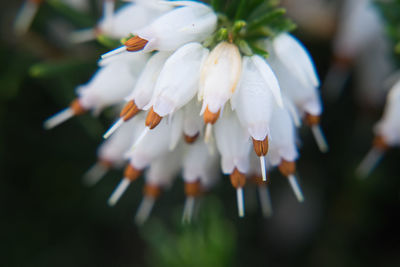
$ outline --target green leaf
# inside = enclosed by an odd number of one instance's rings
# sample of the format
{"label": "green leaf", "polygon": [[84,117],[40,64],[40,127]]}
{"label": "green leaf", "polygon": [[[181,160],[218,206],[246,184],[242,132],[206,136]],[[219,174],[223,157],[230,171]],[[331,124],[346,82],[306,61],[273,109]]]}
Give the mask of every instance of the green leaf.
{"label": "green leaf", "polygon": [[246,4],[246,0],[240,0],[240,2],[236,10],[236,12],[234,20],[238,20],[243,18],[243,15],[247,6]]}
{"label": "green leaf", "polygon": [[53,77],[59,75],[64,75],[66,71],[67,72],[74,71],[74,73],[78,69],[86,69],[89,65],[93,65],[88,63],[76,60],[68,60],[64,61],[58,61],[38,63],[34,65],[29,68],[29,75],[35,78],[44,78]]}
{"label": "green leaf", "polygon": [[249,30],[251,30],[261,26],[265,25],[278,18],[283,16],[286,12],[287,11],[283,8],[278,8],[262,16],[255,19],[251,22],[249,22],[248,27]]}

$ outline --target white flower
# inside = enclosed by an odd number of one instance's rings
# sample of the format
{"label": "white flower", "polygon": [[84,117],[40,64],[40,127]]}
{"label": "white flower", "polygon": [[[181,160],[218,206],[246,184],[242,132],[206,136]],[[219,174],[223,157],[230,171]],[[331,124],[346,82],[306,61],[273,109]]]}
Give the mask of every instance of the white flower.
{"label": "white flower", "polygon": [[152,98],[148,106],[153,106],[153,110],[161,117],[171,114],[185,105],[195,96],[198,91],[198,86],[200,74],[200,68],[205,58],[208,54],[208,50],[198,43],[190,43],[181,47],[168,58],[163,67],[159,75]]}
{"label": "white flower", "polygon": [[306,87],[317,87],[320,85],[318,77],[315,68],[314,64],[308,52],[300,42],[295,38],[289,34],[285,33],[282,33],[272,40],[271,48],[273,53],[286,69],[290,75],[296,77],[297,80]]}
{"label": "white flower", "polygon": [[136,213],[135,218],[135,222],[140,225],[144,223],[148,218],[156,200],[161,193],[161,189],[168,189],[178,174],[181,166],[181,157],[182,151],[180,149],[176,149],[151,163],[151,164],[145,175],[145,181],[146,183],[143,190],[144,196],[142,201]]}
{"label": "white flower", "polygon": [[111,18],[104,17],[98,24],[98,30],[102,34],[104,34],[112,38],[118,39],[123,38],[127,36],[131,33],[147,25],[157,18],[164,11],[159,9],[152,8],[149,6],[139,3],[135,4],[129,4],[125,5],[119,9],[113,14]]}
{"label": "white flower", "polygon": [[[151,164],[152,162],[166,154],[169,150],[170,130],[166,122],[161,122],[159,126],[153,131],[144,136],[141,143],[137,145],[133,151],[129,151],[126,155],[129,159],[129,163],[125,170],[124,177],[116,188],[113,192],[108,201],[111,206],[115,205],[128,187],[130,183],[138,178],[143,170]],[[140,124],[142,125],[144,124],[143,119]]]}
{"label": "white flower", "polygon": [[[383,32],[383,24],[378,12],[371,0],[346,0],[344,4],[342,13],[340,17],[338,31],[334,41],[334,49],[335,55],[342,58],[353,59],[378,36]],[[369,29],[367,30],[359,30],[361,29]]]}
{"label": "white flower", "polygon": [[382,137],[388,146],[396,146],[400,145],[400,81],[398,81],[388,94],[387,101],[385,109],[383,116],[380,120],[375,127],[375,134]]}
{"label": "white flower", "polygon": [[144,51],[160,50],[165,50],[169,51],[174,50],[187,43],[192,42],[200,42],[204,40],[214,32],[217,24],[217,17],[210,7],[201,3],[193,1],[173,1],[170,3],[182,6],[164,14],[149,25],[132,33],[143,39],[149,41],[144,48]]}
{"label": "white flower", "polygon": [[246,130],[242,128],[240,123],[234,112],[225,109],[222,117],[215,125],[215,136],[217,148],[221,155],[221,162],[222,172],[225,174],[232,174],[236,168],[240,173],[247,173],[249,166],[249,155],[251,147],[249,136]]}
{"label": "white flower", "polygon": [[201,140],[199,140],[194,143],[187,146],[186,152],[183,161],[183,170],[182,174],[183,178],[186,183],[193,183],[199,181],[204,185],[208,187],[213,184],[216,178],[214,174],[215,167],[219,160],[217,153],[209,154],[209,147]]}
{"label": "white flower", "polygon": [[275,106],[271,120],[271,137],[268,156],[268,160],[272,166],[276,166],[280,164],[282,159],[291,162],[295,161],[298,157],[298,153],[296,145],[296,130],[292,119],[288,111],[279,107]]}
{"label": "white flower", "polygon": [[[236,45],[225,42],[221,42],[210,53],[203,66],[200,80],[199,99],[203,101],[202,110],[201,112],[204,116],[205,123],[214,123],[218,117],[218,114],[225,104],[231,97],[235,90],[240,77],[241,67],[241,57],[238,49]],[[207,118],[210,113],[215,115],[210,119]]]}
{"label": "white flower", "polygon": [[292,101],[293,101],[301,113],[307,113],[313,115],[320,115],[322,111],[322,106],[318,90],[319,82],[313,63],[308,53],[299,42],[288,34],[280,34],[269,46],[271,47],[270,54],[268,61],[273,69],[278,79],[282,92]]}
{"label": "white flower", "polygon": [[244,211],[243,188],[246,182],[245,174],[249,171],[249,155],[251,148],[250,138],[246,130],[242,128],[238,119],[237,118],[235,113],[226,108],[225,108],[223,116],[215,125],[215,136],[217,148],[221,155],[221,166],[224,174],[230,174],[230,179],[233,187],[235,187],[237,191],[237,199],[238,213],[239,217],[244,217]]}
{"label": "white flower", "polygon": [[136,82],[136,77],[130,70],[129,63],[123,62],[115,62],[99,69],[88,84],[78,87],[77,92],[81,105],[87,110],[91,109],[100,110],[105,107],[119,103],[129,94]]}
{"label": "white flower", "polygon": [[263,141],[268,134],[270,121],[275,101],[276,102],[283,106],[278,82],[273,72],[265,61],[259,56],[243,57],[243,68],[240,82],[236,91],[231,100],[232,109],[235,110],[242,125],[246,128],[253,139]]}
{"label": "white flower", "polygon": [[125,99],[127,101],[134,101],[134,102],[138,109],[143,109],[143,107],[149,103],[153,94],[155,87],[156,82],[158,78],[160,72],[165,62],[170,55],[170,53],[166,52],[158,52],[151,57],[146,64],[141,73],[133,90]]}

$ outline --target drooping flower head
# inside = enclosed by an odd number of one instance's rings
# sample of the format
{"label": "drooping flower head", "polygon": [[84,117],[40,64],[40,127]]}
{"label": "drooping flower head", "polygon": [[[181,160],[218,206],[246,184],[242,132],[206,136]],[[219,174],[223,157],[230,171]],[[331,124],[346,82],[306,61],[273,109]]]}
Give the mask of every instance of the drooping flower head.
{"label": "drooping flower head", "polygon": [[[319,117],[322,111],[318,90],[319,82],[312,61],[305,48],[293,37],[283,32],[293,28],[293,24],[283,17],[284,10],[278,7],[274,1],[243,1],[222,5],[221,1],[213,1],[211,6],[199,1],[163,1],[156,4],[166,8],[145,25],[136,27],[127,23],[131,29],[122,46],[102,56],[100,73],[110,70],[109,75],[100,75],[89,84],[98,89],[86,89],[79,93],[78,104],[85,110],[125,102],[118,120],[103,137],[120,139],[117,135],[121,127],[132,120],[135,126],[130,139],[126,155],[127,164],[121,181],[110,197],[109,204],[115,205],[129,185],[144,172],[146,178],[145,195],[136,217],[138,223],[142,223],[147,217],[161,189],[170,184],[177,172],[181,171],[185,184],[186,200],[183,221],[191,220],[196,199],[203,193],[209,191],[218,179],[219,169],[230,178],[232,186],[236,189],[239,215],[244,217],[244,203],[243,190],[247,180],[255,173],[261,175],[265,184],[270,167],[278,166],[282,173],[290,179],[292,186],[295,182],[293,165],[298,153],[294,140],[296,125],[299,120],[298,114],[307,114]],[[121,15],[142,8],[148,8],[142,0],[113,15],[111,20],[104,19],[103,23],[124,31],[123,27],[119,28],[119,16],[130,19]],[[146,62],[124,60],[132,55],[142,55]],[[250,160],[259,157],[257,167],[251,167]],[[127,75],[133,69],[138,70],[134,75]],[[272,55],[267,62],[268,53]],[[291,80],[286,83],[285,76]],[[272,154],[268,156],[269,146]]]}

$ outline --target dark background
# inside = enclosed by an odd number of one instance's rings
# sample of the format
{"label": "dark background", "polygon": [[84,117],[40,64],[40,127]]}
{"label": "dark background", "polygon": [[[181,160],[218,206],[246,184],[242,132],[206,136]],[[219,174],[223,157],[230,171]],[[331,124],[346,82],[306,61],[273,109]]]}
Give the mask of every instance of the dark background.
{"label": "dark background", "polygon": [[[220,233],[216,247],[204,243],[202,257],[208,257],[208,253],[225,255],[228,260],[207,264],[214,266],[258,266],[400,266],[400,215],[399,149],[390,150],[376,170],[365,180],[358,180],[353,171],[371,146],[373,124],[381,117],[382,109],[359,103],[351,79],[340,98],[333,103],[326,103],[322,124],[332,150],[326,155],[319,152],[308,129],[302,128],[300,134],[303,141],[298,169],[306,200],[303,204],[297,203],[285,179],[276,172],[272,174],[271,190],[274,216],[265,220],[256,206],[253,212],[249,206],[245,219],[237,219],[235,193],[225,177],[203,206],[201,212],[214,214],[186,228],[177,223],[184,201],[182,183],[179,179],[172,190],[163,195],[154,210],[151,221],[141,229],[134,225],[133,216],[141,197],[142,180],[134,183],[115,208],[107,207],[106,200],[122,175],[121,171],[112,171],[95,188],[86,188],[81,181],[82,174],[96,161],[96,148],[104,131],[111,121],[106,112],[97,119],[87,115],[73,119],[51,131],[44,131],[41,124],[47,117],[66,106],[73,99],[75,86],[88,80],[96,68],[96,57],[108,49],[94,43],[73,47],[57,39],[48,24],[66,18],[55,14],[51,7],[45,6],[41,9],[30,33],[18,39],[11,32],[11,22],[20,3],[1,2],[0,79],[0,242],[1,266],[164,266],[175,266],[163,253],[162,243],[167,243],[163,237],[169,235],[169,257],[179,257],[183,252],[181,238],[185,237],[189,245],[196,241],[194,233],[202,237],[210,233]],[[331,54],[330,41],[305,34],[300,29],[296,33],[305,43],[315,60],[320,76],[324,77],[330,62]],[[45,73],[37,74],[31,67],[43,62],[47,64]],[[93,22],[99,14],[96,9],[89,17]]]}

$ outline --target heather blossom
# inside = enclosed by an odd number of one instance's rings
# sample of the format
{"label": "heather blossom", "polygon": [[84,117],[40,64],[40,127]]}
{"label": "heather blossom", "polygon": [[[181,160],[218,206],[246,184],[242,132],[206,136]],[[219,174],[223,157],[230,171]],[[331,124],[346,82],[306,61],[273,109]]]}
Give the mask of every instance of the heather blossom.
{"label": "heather blossom", "polygon": [[[181,171],[185,186],[186,199],[183,216],[183,222],[190,222],[197,198],[212,189],[221,173],[229,175],[232,186],[236,189],[238,211],[240,218],[245,215],[243,191],[248,180],[257,176],[263,213],[268,217],[272,212],[266,183],[271,179],[266,175],[276,166],[288,179],[299,201],[304,201],[296,176],[295,162],[299,155],[295,140],[301,117],[312,128],[322,151],[327,151],[327,146],[319,126],[322,106],[318,90],[319,81],[311,58],[303,45],[286,31],[292,29],[292,24],[283,17],[284,11],[269,1],[259,1],[257,6],[240,5],[233,9],[225,9],[214,2],[213,6],[197,1],[163,1],[157,2],[133,1],[116,12],[110,12],[113,3],[106,1],[104,19],[98,24],[110,29],[109,36],[116,37],[130,28],[122,46],[104,54],[99,62],[100,68],[89,83],[77,89],[77,98],[70,107],[46,121],[45,126],[50,129],[71,117],[88,110],[99,111],[108,106],[124,104],[119,116],[114,124],[104,135],[105,142],[98,151],[99,162],[88,173],[86,179],[93,184],[98,181],[111,166],[119,166],[120,162],[128,161],[122,179],[107,201],[112,206],[117,203],[130,184],[144,174],[146,183],[143,200],[136,215],[136,223],[143,223],[147,218],[161,190],[169,187]],[[146,19],[124,17],[125,12],[138,12],[137,8],[158,10]],[[267,17],[272,15],[276,20],[274,25]],[[263,27],[269,27],[269,31],[262,31]]]}

